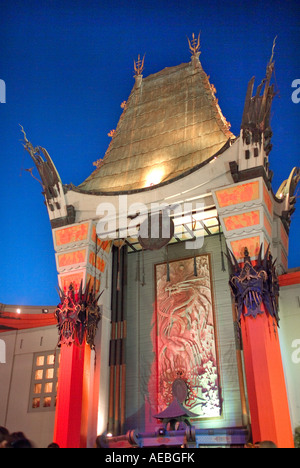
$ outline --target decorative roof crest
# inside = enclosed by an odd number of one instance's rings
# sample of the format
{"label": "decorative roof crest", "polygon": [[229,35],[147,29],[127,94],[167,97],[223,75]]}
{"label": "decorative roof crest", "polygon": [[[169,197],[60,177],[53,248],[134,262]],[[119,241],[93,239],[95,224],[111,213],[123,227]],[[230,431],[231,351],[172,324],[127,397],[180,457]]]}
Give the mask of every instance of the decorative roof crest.
{"label": "decorative roof crest", "polygon": [[138,59],[136,62],[134,59],[134,67],[135,75],[133,76],[141,76],[144,69],[144,67],[145,53],[143,58],[141,61],[140,55],[139,53],[138,58]]}
{"label": "decorative roof crest", "polygon": [[277,37],[276,35],[273,41],[272,51],[270,61],[269,59],[269,64],[272,64],[273,62],[275,48],[276,44]]}
{"label": "decorative roof crest", "polygon": [[192,56],[194,57],[198,55],[199,57],[200,53],[200,32],[197,39],[196,38],[194,32],[192,35],[192,40],[190,41],[191,40],[187,37],[189,44],[190,51],[192,52]]}

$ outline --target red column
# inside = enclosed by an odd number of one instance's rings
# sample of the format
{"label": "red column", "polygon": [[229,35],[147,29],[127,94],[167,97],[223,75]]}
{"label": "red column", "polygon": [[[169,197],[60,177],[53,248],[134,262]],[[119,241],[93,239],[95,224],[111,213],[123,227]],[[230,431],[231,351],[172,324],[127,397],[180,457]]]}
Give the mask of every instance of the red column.
{"label": "red column", "polygon": [[70,346],[62,345],[59,372],[57,402],[55,421],[54,440],[62,448],[86,448],[87,422],[83,409],[88,391],[88,386],[90,359],[90,349],[86,344],[80,347],[74,344]]}
{"label": "red column", "polygon": [[262,303],[261,308],[264,312],[255,318],[242,316],[241,323],[244,352],[245,369],[247,384],[248,396],[251,418],[253,442],[258,442],[267,440],[272,441],[276,444],[278,448],[293,448],[294,446],[286,388],[285,380],[282,362],[277,326],[273,318],[266,312]]}
{"label": "red column", "polygon": [[83,384],[82,395],[81,419],[80,434],[80,448],[87,448],[87,439],[89,419],[89,401],[93,399],[93,394],[90,383],[91,361],[91,349],[88,344],[83,345],[84,351],[84,363],[82,380]]}

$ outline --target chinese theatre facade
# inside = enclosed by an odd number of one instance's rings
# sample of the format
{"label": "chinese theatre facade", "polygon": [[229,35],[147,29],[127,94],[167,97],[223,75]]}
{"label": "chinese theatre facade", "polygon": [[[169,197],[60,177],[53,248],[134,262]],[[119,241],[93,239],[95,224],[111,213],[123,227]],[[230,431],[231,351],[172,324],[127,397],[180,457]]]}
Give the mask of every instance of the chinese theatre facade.
{"label": "chinese theatre facade", "polygon": [[278,332],[280,283],[287,272],[289,229],[295,200],[294,193],[300,177],[300,170],[295,167],[276,195],[272,190],[270,113],[274,92],[272,81],[274,65],[272,53],[263,82],[254,90],[254,78],[248,83],[240,134],[234,137],[219,107],[214,88],[200,63],[200,41],[194,35],[190,43],[191,61],[143,78],[144,58],[135,62],[135,84],[127,101],[122,104],[123,111],[116,129],[110,133],[112,140],[103,159],[97,161],[95,171],[78,187],[63,184],[47,151],[30,143],[24,131],[24,146],[33,159],[40,174],[53,234],[61,302],[55,311],[61,352],[54,438],[62,447],[90,447],[98,435],[98,444],[104,447],[207,446],[242,446],[249,441],[272,440],[278,447],[293,447],[293,435]]}

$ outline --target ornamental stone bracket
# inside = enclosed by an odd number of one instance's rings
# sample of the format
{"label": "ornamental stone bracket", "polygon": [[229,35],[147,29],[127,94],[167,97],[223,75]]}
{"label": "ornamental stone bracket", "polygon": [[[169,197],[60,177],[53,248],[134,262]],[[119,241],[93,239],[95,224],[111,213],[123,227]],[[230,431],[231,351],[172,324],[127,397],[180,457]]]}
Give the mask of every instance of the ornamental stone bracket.
{"label": "ornamental stone bracket", "polygon": [[98,238],[96,234],[96,225],[92,220],[87,222],[79,223],[58,228],[53,230],[53,239],[55,251],[56,263],[58,273],[59,285],[62,291],[66,292],[69,288],[70,284],[73,284],[75,291],[78,291],[81,283],[85,286],[88,282],[95,287],[96,294],[100,289],[100,283],[102,283],[102,288],[107,282],[107,266],[110,260],[111,241],[103,241]]}
{"label": "ornamental stone bracket", "polygon": [[273,257],[277,259],[277,267],[284,273],[287,269],[288,241],[288,236],[281,219],[281,203],[276,201],[271,191],[269,190],[263,177],[249,180],[233,184],[225,187],[221,187],[213,191],[213,196],[227,245],[234,255],[238,262],[243,262],[245,249],[248,248],[249,256],[252,260],[257,259],[262,244],[264,254],[270,244]]}

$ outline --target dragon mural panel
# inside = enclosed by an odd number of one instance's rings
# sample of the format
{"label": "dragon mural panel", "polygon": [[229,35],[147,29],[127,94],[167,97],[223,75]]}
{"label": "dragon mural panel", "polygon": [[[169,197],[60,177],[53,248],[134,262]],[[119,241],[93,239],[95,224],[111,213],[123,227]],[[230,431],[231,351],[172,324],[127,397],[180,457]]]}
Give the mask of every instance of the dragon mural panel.
{"label": "dragon mural panel", "polygon": [[156,301],[158,336],[157,342],[158,378],[158,404],[160,412],[172,402],[172,383],[179,378],[183,379],[187,384],[189,391],[185,402],[185,406],[200,417],[216,417],[221,415],[221,403],[217,364],[214,319],[209,255],[203,255],[193,258],[173,261],[173,262],[156,265]]}

